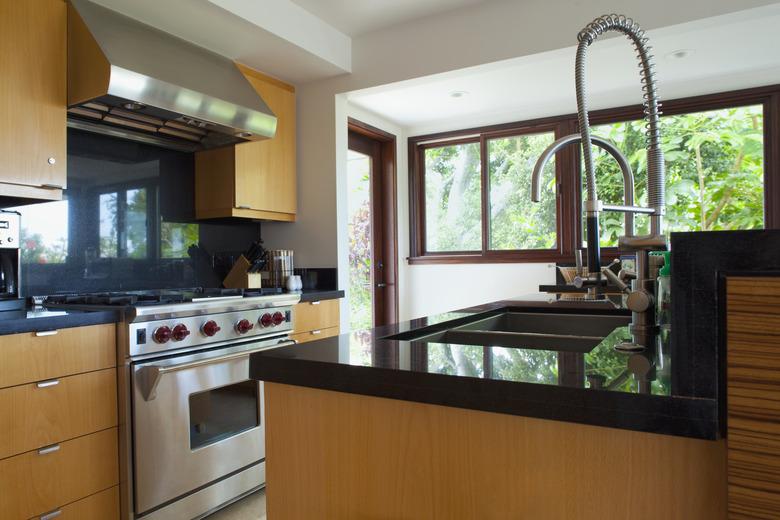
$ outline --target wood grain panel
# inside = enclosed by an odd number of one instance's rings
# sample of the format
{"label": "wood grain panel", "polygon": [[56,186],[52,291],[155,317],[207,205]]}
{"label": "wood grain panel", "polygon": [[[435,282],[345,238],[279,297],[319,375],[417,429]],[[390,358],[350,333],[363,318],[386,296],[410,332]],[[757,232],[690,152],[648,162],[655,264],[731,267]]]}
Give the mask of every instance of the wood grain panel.
{"label": "wood grain panel", "polygon": [[0,424],[4,425],[0,430],[0,459],[112,427],[117,425],[117,398],[116,369],[109,369],[61,378],[55,386],[38,387],[35,383],[11,387],[0,391]]}
{"label": "wood grain panel", "polygon": [[116,366],[116,329],[113,323],[100,325],[62,329],[53,335],[38,336],[35,332],[0,336],[0,388],[102,369]]}
{"label": "wood grain panel", "polygon": [[239,69],[277,117],[277,129],[273,138],[266,140],[236,145],[236,207],[246,206],[254,209],[295,215],[296,210],[296,99],[294,87],[240,64]]}
{"label": "wood grain panel", "polygon": [[339,334],[339,327],[329,327],[331,328],[320,329],[316,329],[306,332],[291,334],[289,338],[298,342],[298,343],[302,343],[340,335]]}
{"label": "wood grain panel", "polygon": [[742,519],[776,519],[780,517],[780,278],[759,277],[753,278],[732,277],[727,279],[727,396],[728,420],[728,505],[730,517]]}
{"label": "wood grain panel", "polygon": [[[110,520],[119,518],[119,486],[114,486],[57,509],[60,514],[56,516],[57,520]],[[38,515],[28,520],[37,520],[41,517]]]}
{"label": "wood grain panel", "polygon": [[5,519],[22,519],[43,514],[118,484],[118,461],[117,428],[113,428],[61,443],[59,450],[42,455],[35,451],[0,460],[0,511]]}
{"label": "wood grain panel", "polygon": [[[64,187],[66,182],[66,5],[62,0],[27,0],[22,2],[0,1],[0,108],[0,182],[37,186],[46,184]],[[49,164],[48,158],[54,158],[55,164]],[[7,195],[0,185],[0,195]]]}
{"label": "wood grain panel", "polygon": [[235,204],[235,146],[219,148],[195,152],[195,188],[196,218],[200,219],[232,216],[231,211]]}
{"label": "wood grain panel", "polygon": [[267,494],[268,517],[277,520],[313,518],[354,519],[563,519],[608,520],[645,519],[716,520],[726,517],[726,467],[725,442],[700,440],[498,414],[276,384],[265,383],[266,420]]}
{"label": "wood grain panel", "polygon": [[332,299],[313,302],[304,302],[295,305],[293,309],[294,333],[308,332],[314,330],[331,328],[339,326],[339,299]]}

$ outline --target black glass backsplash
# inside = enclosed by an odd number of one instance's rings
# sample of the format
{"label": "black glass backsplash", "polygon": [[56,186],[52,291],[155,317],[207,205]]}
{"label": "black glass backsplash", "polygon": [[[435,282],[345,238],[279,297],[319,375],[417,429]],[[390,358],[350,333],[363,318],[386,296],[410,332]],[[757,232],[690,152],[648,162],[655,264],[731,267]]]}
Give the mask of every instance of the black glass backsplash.
{"label": "black glass backsplash", "polygon": [[81,292],[219,286],[222,278],[212,268],[211,256],[217,253],[242,251],[253,241],[260,237],[260,223],[239,221],[197,222],[194,218],[194,155],[100,135],[68,129],[68,185],[62,201],[37,203],[13,208],[21,213],[22,241],[22,289],[25,296],[51,294],[58,292]]}

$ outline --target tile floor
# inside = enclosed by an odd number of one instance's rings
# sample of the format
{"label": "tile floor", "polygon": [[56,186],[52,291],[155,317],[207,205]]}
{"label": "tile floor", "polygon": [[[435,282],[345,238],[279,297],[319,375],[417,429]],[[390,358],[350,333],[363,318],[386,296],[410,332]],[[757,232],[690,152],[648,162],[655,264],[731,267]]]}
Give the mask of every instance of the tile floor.
{"label": "tile floor", "polygon": [[225,508],[209,516],[205,520],[266,520],[266,513],[265,490],[260,490]]}

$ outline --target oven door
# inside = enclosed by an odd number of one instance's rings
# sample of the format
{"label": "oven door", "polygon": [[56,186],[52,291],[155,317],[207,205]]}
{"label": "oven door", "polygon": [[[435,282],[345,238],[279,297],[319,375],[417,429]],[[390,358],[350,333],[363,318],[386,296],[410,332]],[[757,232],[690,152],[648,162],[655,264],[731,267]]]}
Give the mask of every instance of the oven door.
{"label": "oven door", "polygon": [[140,514],[183,496],[231,473],[264,460],[263,383],[248,379],[250,353],[292,344],[286,337],[268,340],[243,343],[205,352],[132,364],[135,512]]}

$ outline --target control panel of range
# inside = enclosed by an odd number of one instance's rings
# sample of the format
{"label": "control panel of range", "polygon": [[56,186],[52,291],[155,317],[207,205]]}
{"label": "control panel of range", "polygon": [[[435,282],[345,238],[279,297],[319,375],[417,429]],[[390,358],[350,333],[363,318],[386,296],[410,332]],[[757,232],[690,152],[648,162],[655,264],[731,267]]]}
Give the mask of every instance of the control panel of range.
{"label": "control panel of range", "polygon": [[170,350],[201,346],[219,342],[263,336],[292,330],[292,307],[284,306],[232,312],[149,321],[130,324],[129,337],[129,356],[136,356]]}

